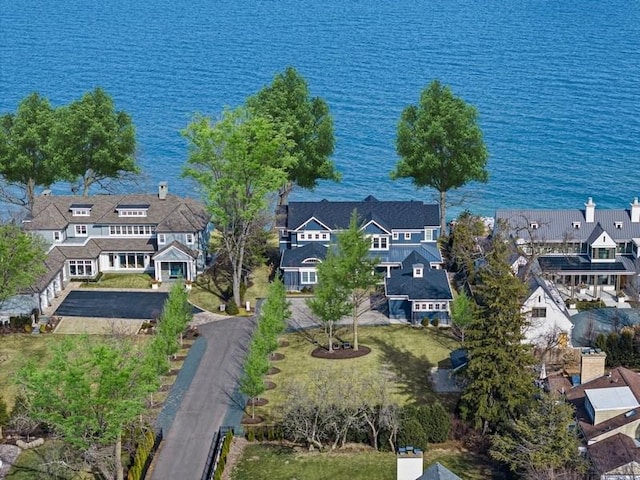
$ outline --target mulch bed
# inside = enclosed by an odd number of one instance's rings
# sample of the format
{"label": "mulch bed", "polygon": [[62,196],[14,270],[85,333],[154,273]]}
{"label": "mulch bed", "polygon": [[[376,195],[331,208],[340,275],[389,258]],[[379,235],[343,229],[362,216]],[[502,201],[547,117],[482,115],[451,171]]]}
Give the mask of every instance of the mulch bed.
{"label": "mulch bed", "polygon": [[266,391],[267,390],[271,390],[275,388],[276,388],[276,384],[273,382],[270,381],[266,381],[264,382],[265,386]]}
{"label": "mulch bed", "polygon": [[270,367],[266,374],[269,375],[273,375],[277,374],[281,372],[281,369],[280,369],[276,367]]}
{"label": "mulch bed", "polygon": [[258,424],[264,422],[264,418],[259,416],[255,416],[255,419],[250,416],[245,414],[242,419],[241,424],[246,425],[253,425]]}
{"label": "mulch bed", "polygon": [[285,355],[281,353],[278,352],[271,354],[270,359],[272,361],[276,361],[283,360],[285,357]]}
{"label": "mulch bed", "polygon": [[168,385],[164,384],[166,385],[161,385],[159,389],[160,392],[166,392],[170,390],[172,386],[173,385]]}
{"label": "mulch bed", "polygon": [[180,370],[181,369],[171,369],[168,373],[169,376],[177,376]]}
{"label": "mulch bed", "polygon": [[263,406],[269,403],[269,401],[265,398],[258,398],[253,402],[249,399],[247,402],[246,406],[248,407],[255,406]]}
{"label": "mulch bed", "polygon": [[280,340],[279,343],[279,347],[284,348],[284,347],[288,347],[290,343],[286,340]]}
{"label": "mulch bed", "polygon": [[314,358],[331,359],[348,359],[361,357],[366,355],[370,353],[371,349],[369,347],[360,345],[357,351],[352,348],[348,349],[334,349],[332,353],[325,347],[320,346],[313,350],[311,354]]}
{"label": "mulch bed", "polygon": [[172,359],[172,360],[177,361],[184,361],[187,357],[184,355],[180,355],[173,358]]}

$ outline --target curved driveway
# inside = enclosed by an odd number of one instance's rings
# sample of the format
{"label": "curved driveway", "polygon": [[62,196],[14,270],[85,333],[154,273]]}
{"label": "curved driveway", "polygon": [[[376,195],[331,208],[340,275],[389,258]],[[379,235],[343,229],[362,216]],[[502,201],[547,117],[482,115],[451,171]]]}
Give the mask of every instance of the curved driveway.
{"label": "curved driveway", "polygon": [[223,423],[229,409],[234,404],[233,395],[246,352],[246,348],[256,324],[252,318],[230,318],[198,326],[199,331],[207,341],[206,349],[201,359],[196,373],[181,402],[170,430],[165,433],[165,437],[157,454],[151,476],[153,480],[199,479],[204,469],[213,435]]}

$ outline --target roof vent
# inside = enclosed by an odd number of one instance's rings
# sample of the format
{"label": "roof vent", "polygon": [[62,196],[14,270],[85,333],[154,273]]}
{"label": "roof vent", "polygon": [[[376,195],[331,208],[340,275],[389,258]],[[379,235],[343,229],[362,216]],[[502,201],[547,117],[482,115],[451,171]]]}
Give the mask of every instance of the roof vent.
{"label": "roof vent", "polygon": [[51,196],[52,192],[50,189],[47,189],[42,191],[41,196]]}

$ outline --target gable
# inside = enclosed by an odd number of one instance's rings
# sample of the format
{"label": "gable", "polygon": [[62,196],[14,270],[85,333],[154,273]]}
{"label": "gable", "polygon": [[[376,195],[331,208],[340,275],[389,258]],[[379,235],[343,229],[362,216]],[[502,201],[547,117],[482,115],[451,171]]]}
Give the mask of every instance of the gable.
{"label": "gable", "polygon": [[608,233],[603,229],[600,234],[594,237],[596,238],[590,238],[590,244],[592,248],[616,248],[616,243]]}
{"label": "gable", "polygon": [[373,235],[388,235],[391,233],[379,225],[379,224],[372,220],[363,226],[361,230],[368,234]]}
{"label": "gable", "polygon": [[312,231],[321,230],[332,230],[320,222],[316,219],[312,217],[306,221],[298,227],[294,229],[295,231],[308,230],[314,230]]}

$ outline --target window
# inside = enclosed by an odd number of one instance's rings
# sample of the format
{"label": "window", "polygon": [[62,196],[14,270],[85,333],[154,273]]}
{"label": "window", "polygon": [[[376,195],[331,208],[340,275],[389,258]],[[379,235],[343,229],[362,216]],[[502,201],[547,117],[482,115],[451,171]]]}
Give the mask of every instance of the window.
{"label": "window", "polygon": [[388,250],[388,237],[384,236],[376,236],[378,235],[370,237],[372,241],[371,245],[371,249],[374,250]]}
{"label": "window", "polygon": [[87,236],[87,225],[75,225],[75,235],[78,236]]}
{"label": "window", "polygon": [[580,229],[581,223],[579,222],[573,222],[572,225],[574,229]]}
{"label": "window", "polygon": [[149,236],[155,233],[155,227],[148,225],[110,225],[110,236]]}
{"label": "window", "polygon": [[404,239],[407,240],[411,240],[412,236],[413,235],[409,232],[405,232],[404,235]]}
{"label": "window", "polygon": [[147,215],[147,211],[145,210],[118,210],[118,216],[121,217],[133,217],[137,216],[146,217]]}
{"label": "window", "polygon": [[614,221],[615,228],[618,229],[622,229],[623,224],[624,223],[620,221],[616,221],[615,223]]}
{"label": "window", "polygon": [[90,216],[90,209],[86,208],[88,209],[73,209],[72,212],[72,216]]}
{"label": "window", "polygon": [[433,241],[434,239],[434,230],[432,229],[426,229],[425,232],[425,241]]}
{"label": "window", "polygon": [[324,240],[328,240],[329,238],[329,234],[327,233],[322,233],[322,239]]}
{"label": "window", "polygon": [[159,233],[157,236],[157,241],[158,245],[164,245],[166,242],[166,237],[164,233]]}
{"label": "window", "polygon": [[534,229],[532,230],[538,229],[539,224],[535,222],[531,222],[529,225],[530,229]]}
{"label": "window", "polygon": [[187,233],[186,236],[186,244],[191,245],[194,243],[194,235],[191,233]]}
{"label": "window", "polygon": [[119,263],[118,268],[125,269],[140,269],[144,268],[145,254],[143,253],[137,253],[119,253],[118,256]]}
{"label": "window", "polygon": [[316,284],[317,280],[316,271],[301,271],[301,284]]}
{"label": "window", "polygon": [[532,318],[546,318],[546,308],[542,307],[543,308],[532,308],[532,310],[531,314]]}
{"label": "window", "polygon": [[394,240],[398,240],[399,238],[399,233],[397,232],[393,232],[392,235],[392,239]]}
{"label": "window", "polygon": [[93,260],[69,260],[69,272],[71,277],[93,277]]}
{"label": "window", "polygon": [[61,232],[56,231],[54,232],[53,233],[53,238],[54,242],[60,242],[61,240]]}

